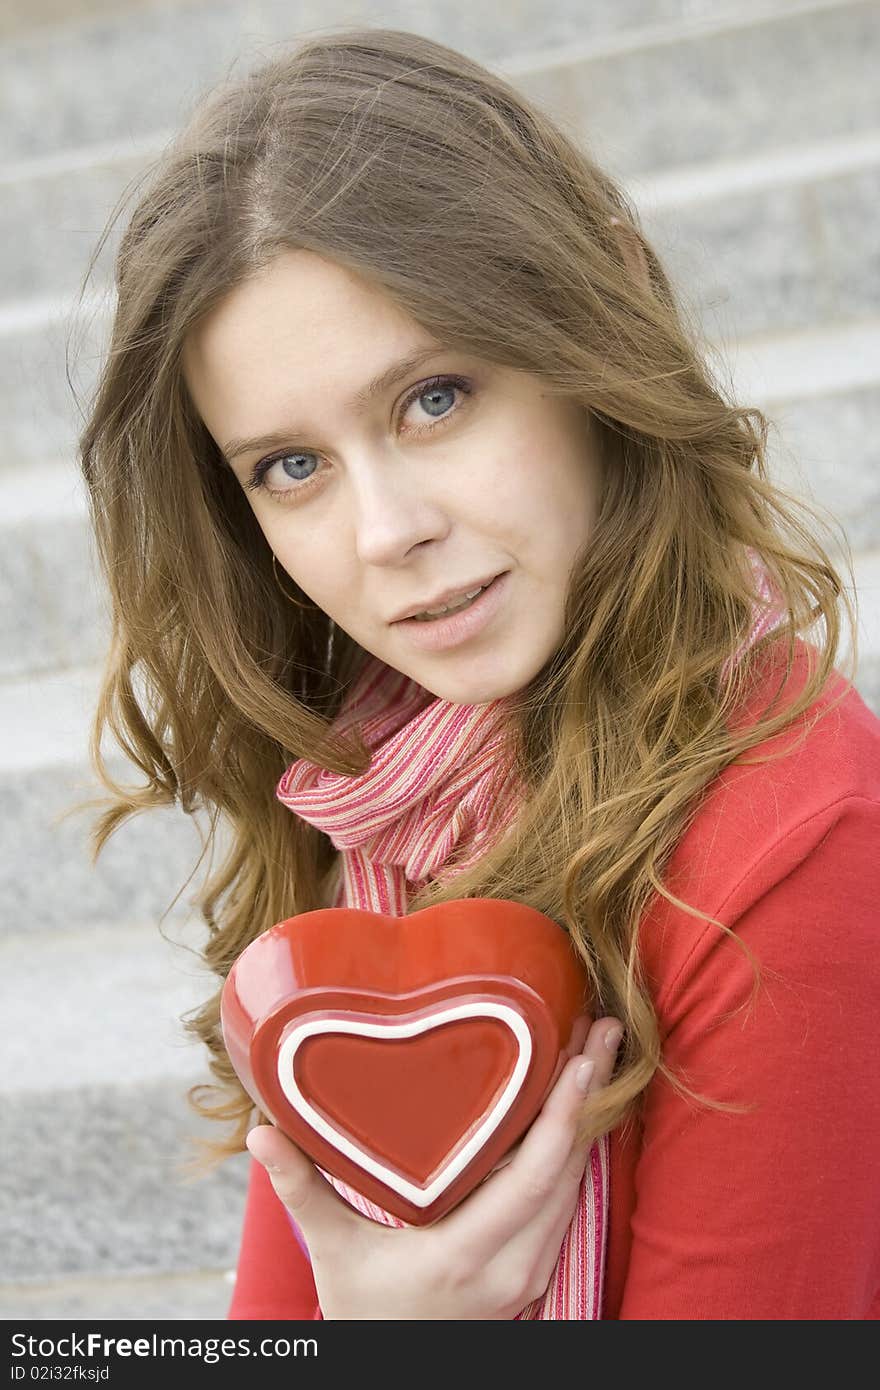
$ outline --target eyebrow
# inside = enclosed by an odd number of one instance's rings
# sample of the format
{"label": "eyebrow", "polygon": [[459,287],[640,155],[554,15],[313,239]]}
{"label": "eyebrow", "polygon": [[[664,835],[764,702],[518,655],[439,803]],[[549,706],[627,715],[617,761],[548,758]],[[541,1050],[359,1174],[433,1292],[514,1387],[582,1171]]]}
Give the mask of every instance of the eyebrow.
{"label": "eyebrow", "polygon": [[[392,363],[355,394],[350,407],[356,411],[362,411],[371,400],[385,392],[426,361],[444,350],[442,345],[434,345],[428,348],[422,348]],[[233,438],[223,446],[222,452],[228,464],[241,455],[271,449],[283,445],[303,431],[289,427],[258,436]]]}

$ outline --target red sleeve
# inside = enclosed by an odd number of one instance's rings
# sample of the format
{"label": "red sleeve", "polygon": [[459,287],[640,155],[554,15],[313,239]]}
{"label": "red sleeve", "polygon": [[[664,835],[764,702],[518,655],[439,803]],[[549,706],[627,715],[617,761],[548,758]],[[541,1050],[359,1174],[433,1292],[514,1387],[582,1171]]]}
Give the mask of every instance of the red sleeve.
{"label": "red sleeve", "polygon": [[288,1213],[276,1195],[264,1168],[251,1159],[242,1236],[234,1291],[227,1317],[233,1320],[314,1320],[318,1315],[318,1302],[309,1260],[294,1233]]}
{"label": "red sleeve", "polygon": [[880,1004],[880,805],[854,796],[833,807],[812,850],[733,922],[716,913],[756,953],[765,972],[760,992],[751,1008],[752,969],[740,947],[709,925],[663,993],[664,1056],[695,1090],[718,1100],[752,1105],[750,1114],[725,1114],[681,1100],[659,1074],[649,1088],[631,1224],[632,1244],[619,1318],[636,1320],[848,1320],[880,1317],[880,1070],[876,1061]]}

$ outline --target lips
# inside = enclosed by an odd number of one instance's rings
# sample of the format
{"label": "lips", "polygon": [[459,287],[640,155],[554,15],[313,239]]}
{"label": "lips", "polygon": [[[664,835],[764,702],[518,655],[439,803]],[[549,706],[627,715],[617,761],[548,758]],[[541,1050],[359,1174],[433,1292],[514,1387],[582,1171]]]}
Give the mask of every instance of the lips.
{"label": "lips", "polygon": [[477,638],[491,627],[498,614],[503,610],[511,577],[509,571],[497,575],[471,602],[430,619],[413,618],[400,621],[396,626],[401,638],[408,646],[426,653],[440,653],[455,649]]}
{"label": "lips", "polygon": [[573,1028],[583,1013],[586,977],[565,933],[553,920],[522,904],[498,900],[469,899],[443,903],[402,919],[349,908],[324,909],[285,920],[252,942],[233,965],[221,996],[221,1023],[229,1057],[252,1100],[319,1166],[407,1223],[424,1226],[444,1215],[485,1177],[530,1125],[572,1046]]}
{"label": "lips", "polygon": [[447,591],[446,595],[429,600],[410,609],[399,615],[392,622],[404,621],[426,612],[431,609],[436,609],[463,599],[466,594],[472,593],[477,589],[487,588],[497,576],[497,572],[483,579],[461,587],[453,591]]}

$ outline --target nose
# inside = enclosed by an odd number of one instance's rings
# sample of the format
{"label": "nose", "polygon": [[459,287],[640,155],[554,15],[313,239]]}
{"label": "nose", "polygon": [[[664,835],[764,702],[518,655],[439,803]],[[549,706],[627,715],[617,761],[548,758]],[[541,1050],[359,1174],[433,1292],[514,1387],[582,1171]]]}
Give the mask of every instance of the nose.
{"label": "nose", "polygon": [[385,567],[403,562],[415,547],[428,541],[442,540],[448,533],[450,523],[447,511],[436,492],[425,482],[425,466],[393,450],[360,456],[349,468],[356,555],[363,564]]}

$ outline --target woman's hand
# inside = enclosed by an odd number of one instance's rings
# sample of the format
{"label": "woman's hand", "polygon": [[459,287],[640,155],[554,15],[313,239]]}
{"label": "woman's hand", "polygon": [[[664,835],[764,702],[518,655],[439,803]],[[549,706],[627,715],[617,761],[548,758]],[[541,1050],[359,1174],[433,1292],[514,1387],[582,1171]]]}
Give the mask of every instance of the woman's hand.
{"label": "woman's hand", "polygon": [[574,1210],[590,1147],[576,1139],[577,1122],[585,1096],[609,1083],[621,1031],[615,1019],[606,1017],[591,1026],[582,1053],[567,1062],[540,1112],[514,1152],[450,1213],[427,1228],[392,1228],[373,1222],[354,1210],[334,1190],[306,1156],[275,1127],[266,1125],[251,1130],[246,1141],[251,1154],[266,1167],[275,1190],[301,1228],[309,1249],[321,1309],[325,1319],[426,1320],[510,1319],[546,1290]]}

